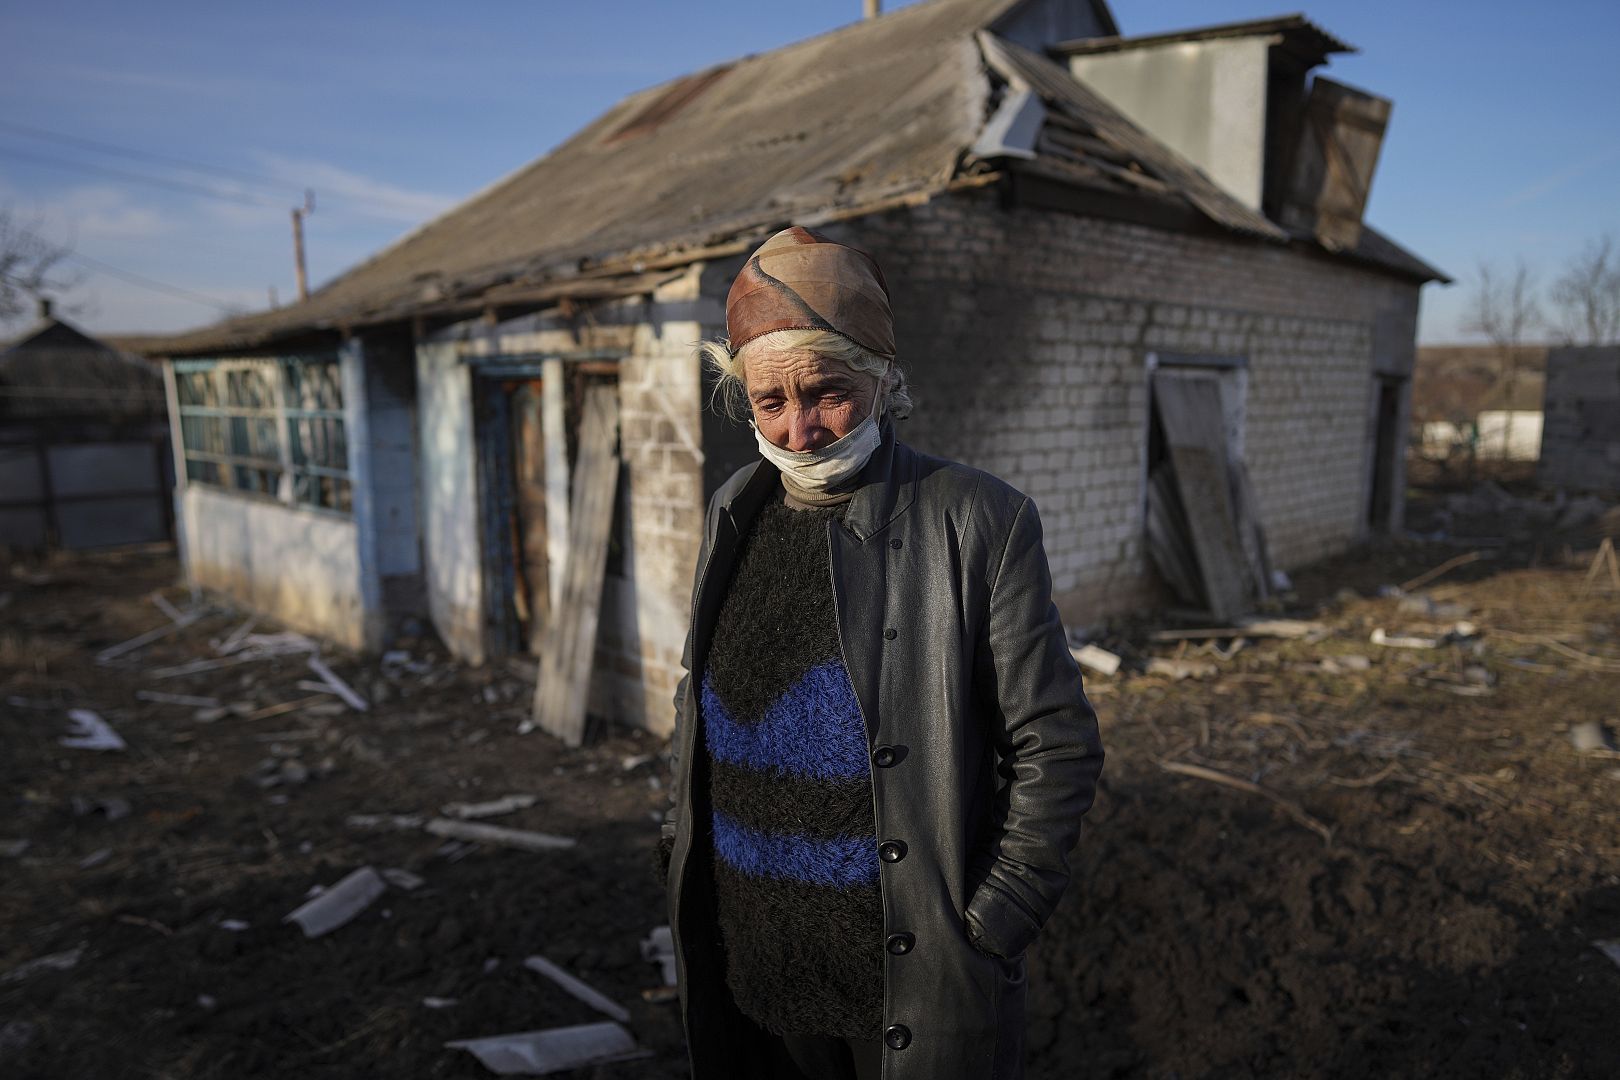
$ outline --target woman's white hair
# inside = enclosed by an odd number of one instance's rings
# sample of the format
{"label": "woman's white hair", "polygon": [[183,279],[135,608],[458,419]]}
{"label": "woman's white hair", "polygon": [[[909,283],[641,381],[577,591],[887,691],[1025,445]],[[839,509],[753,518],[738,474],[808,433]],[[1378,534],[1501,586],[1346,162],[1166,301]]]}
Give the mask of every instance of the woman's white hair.
{"label": "woman's white hair", "polygon": [[905,375],[896,363],[867,349],[836,332],[813,329],[785,329],[771,332],[754,339],[734,353],[725,339],[703,341],[698,348],[705,366],[716,378],[711,402],[733,420],[745,423],[751,415],[744,382],[744,358],[765,353],[805,350],[839,362],[852,370],[881,378],[878,403],[895,419],[904,419],[911,414],[913,404]]}

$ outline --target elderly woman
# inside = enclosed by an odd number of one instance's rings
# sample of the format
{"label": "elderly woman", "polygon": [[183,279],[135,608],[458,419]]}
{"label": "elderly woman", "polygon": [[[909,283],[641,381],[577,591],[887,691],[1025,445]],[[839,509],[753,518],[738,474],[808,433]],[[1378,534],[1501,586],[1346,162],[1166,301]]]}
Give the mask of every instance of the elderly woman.
{"label": "elderly woman", "polygon": [[895,439],[894,425],[912,406],[895,354],[887,285],[871,257],[802,227],[775,234],[747,262],[727,297],[728,341],[703,346],[720,385],[750,415],[761,455],[716,491],[707,512],[677,715],[674,803],[664,827],[668,895],[694,1079],[942,1080],[1022,1076],[1026,952],[1070,878],[1067,863],[1104,760],[1095,719],[1054,606],[1038,516],[1030,499],[983,472],[916,452]]}

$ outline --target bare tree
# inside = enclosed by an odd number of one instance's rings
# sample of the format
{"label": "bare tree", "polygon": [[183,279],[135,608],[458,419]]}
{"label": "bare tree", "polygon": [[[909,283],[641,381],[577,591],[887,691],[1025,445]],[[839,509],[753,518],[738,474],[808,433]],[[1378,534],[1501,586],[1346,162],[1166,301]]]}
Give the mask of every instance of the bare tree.
{"label": "bare tree", "polygon": [[1508,459],[1520,352],[1528,336],[1545,322],[1537,295],[1537,288],[1533,273],[1521,258],[1515,261],[1512,271],[1505,271],[1486,262],[1480,262],[1464,329],[1482,334],[1497,350],[1508,418],[1503,433],[1503,459]]}
{"label": "bare tree", "polygon": [[78,279],[62,270],[61,265],[71,253],[71,248],[53,243],[44,236],[38,223],[24,223],[18,220],[9,208],[0,207],[0,325],[32,315],[39,299],[48,293],[61,293],[77,285]]}
{"label": "bare tree", "polygon": [[1570,260],[1563,274],[1552,283],[1551,298],[1561,314],[1560,334],[1571,344],[1596,345],[1620,342],[1620,253],[1612,236],[1606,235],[1589,242],[1580,255]]}

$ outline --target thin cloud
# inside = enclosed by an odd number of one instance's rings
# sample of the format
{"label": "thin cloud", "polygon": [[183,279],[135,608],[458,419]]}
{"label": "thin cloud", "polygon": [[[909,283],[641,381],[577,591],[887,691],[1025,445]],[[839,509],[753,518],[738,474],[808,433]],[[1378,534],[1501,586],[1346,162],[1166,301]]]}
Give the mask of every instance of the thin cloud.
{"label": "thin cloud", "polygon": [[291,158],[269,153],[259,153],[258,158],[271,174],[292,184],[316,190],[318,211],[323,197],[332,199],[335,212],[348,211],[410,225],[419,224],[448,210],[457,201],[452,197],[436,193],[412,190],[366,176],[327,162]]}

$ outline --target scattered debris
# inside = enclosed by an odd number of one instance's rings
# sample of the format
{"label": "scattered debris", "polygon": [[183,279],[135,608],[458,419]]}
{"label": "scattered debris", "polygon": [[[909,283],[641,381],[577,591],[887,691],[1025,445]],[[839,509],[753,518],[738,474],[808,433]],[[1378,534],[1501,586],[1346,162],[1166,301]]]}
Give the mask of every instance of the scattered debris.
{"label": "scattered debris", "polygon": [[1309,620],[1248,618],[1237,621],[1239,625],[1226,627],[1164,630],[1152,633],[1149,638],[1156,642],[1165,642],[1242,637],[1262,638],[1303,639],[1324,636],[1332,631],[1325,623]]}
{"label": "scattered debris", "polygon": [[532,851],[562,850],[575,847],[575,839],[537,832],[441,818],[435,818],[424,825],[426,832],[442,837],[511,847]]}
{"label": "scattered debris", "polygon": [[465,820],[478,819],[503,815],[531,807],[538,801],[538,797],[531,794],[509,794],[499,799],[476,803],[467,803],[459,802],[447,804],[440,809],[444,816]]}
{"label": "scattered debris", "polygon": [[673,987],[677,985],[677,969],[671,927],[666,925],[654,928],[648,936],[640,942],[641,957],[648,962],[661,964],[665,987]]}
{"label": "scattered debris", "polygon": [[1598,579],[1601,571],[1606,568],[1610,585],[1614,591],[1620,591],[1620,558],[1617,557],[1612,538],[1605,536],[1593,559],[1577,596],[1584,597]]}
{"label": "scattered debris", "polygon": [[166,624],[128,640],[105,649],[96,654],[96,662],[104,664],[178,632],[194,623],[202,614],[198,612]]}
{"label": "scattered debris", "polygon": [[1601,940],[1592,942],[1592,946],[1618,966],[1620,966],[1620,941],[1610,940]]}
{"label": "scattered debris", "polygon": [[82,870],[88,870],[107,862],[113,854],[113,848],[100,848],[78,861],[78,868]]}
{"label": "scattered debris", "polygon": [[136,699],[150,702],[207,708],[217,707],[219,703],[218,698],[212,697],[169,693],[142,689],[135,692]]}
{"label": "scattered debris", "polygon": [[1093,644],[1087,643],[1079,648],[1071,650],[1072,654],[1077,662],[1084,667],[1096,671],[1105,676],[1111,676],[1117,673],[1122,663],[1120,656]]}
{"label": "scattered debris", "polygon": [[1348,655],[1323,657],[1317,664],[1318,669],[1327,674],[1335,674],[1339,675],[1365,672],[1371,670],[1371,661],[1368,656],[1356,654],[1346,654]]}
{"label": "scattered debris", "polygon": [[1162,658],[1151,658],[1145,672],[1150,675],[1163,675],[1175,680],[1213,677],[1219,672],[1216,664],[1206,661],[1185,660]]}
{"label": "scattered debris", "polygon": [[69,971],[78,964],[86,949],[86,944],[80,944],[74,948],[40,957],[14,968],[0,976],[0,986],[25,980],[46,971]]}
{"label": "scattered debris", "polygon": [[250,929],[250,923],[237,919],[223,919],[216,925],[221,929],[231,932],[243,932]]}
{"label": "scattered debris", "polygon": [[458,1004],[459,999],[443,997],[430,996],[423,998],[422,1002],[423,1006],[430,1009],[443,1009],[452,1007]]}
{"label": "scattered debris", "polygon": [[425,884],[424,878],[402,868],[387,868],[381,871],[381,875],[388,884],[407,892],[416,890]]}
{"label": "scattered debris", "polygon": [[246,639],[256,626],[258,621],[258,615],[250,617],[228,636],[216,649],[216,653],[223,656],[231,654],[241,648]]}
{"label": "scattered debris", "polygon": [[630,1023],[630,1013],[621,1006],[584,982],[542,956],[536,955],[525,959],[525,966],[551,980],[573,997],[621,1023]]}
{"label": "scattered debris", "polygon": [[350,873],[335,885],[324,890],[285,917],[283,922],[297,922],[307,938],[315,938],[338,929],[353,920],[382,895],[387,887],[383,878],[369,866],[363,866]]}
{"label": "scattered debris", "polygon": [[1615,749],[1614,744],[1601,721],[1594,720],[1572,725],[1569,731],[1569,738],[1574,750],[1583,753],[1593,751]]}
{"label": "scattered debris", "polygon": [[1454,602],[1439,602],[1429,595],[1405,595],[1399,601],[1398,610],[1405,614],[1412,614],[1431,619],[1463,619],[1472,613],[1466,605]]}
{"label": "scattered debris", "polygon": [[1435,637],[1412,635],[1390,635],[1382,627],[1374,628],[1369,639],[1372,644],[1386,647],[1427,650],[1440,648],[1444,645],[1467,640],[1477,635],[1477,629],[1472,622],[1460,621],[1447,628],[1441,636]]}
{"label": "scattered debris", "polygon": [[624,757],[621,762],[621,770],[625,772],[631,772],[640,767],[652,763],[657,760],[657,754],[639,754]]}
{"label": "scattered debris", "polygon": [[32,844],[28,838],[5,838],[0,840],[0,857],[7,858],[20,858]]}
{"label": "scattered debris", "polygon": [[341,679],[316,655],[311,655],[307,661],[309,668],[317,674],[331,689],[339,697],[355,711],[364,712],[369,710],[369,704],[363,699],[345,682]]}
{"label": "scattered debris", "polygon": [[1159,761],[1161,768],[1174,773],[1207,780],[1266,798],[1281,808],[1296,822],[1318,834],[1327,845],[1332,843],[1332,829],[1308,813],[1297,803],[1250,781],[1207,767],[1180,762]]}
{"label": "scattered debris", "polygon": [[98,713],[87,709],[74,709],[69,711],[68,718],[74,723],[74,734],[58,739],[61,745],[69,748],[102,751],[110,750],[119,751],[126,749],[126,743]]}
{"label": "scattered debris", "polygon": [[217,1000],[214,996],[206,994],[199,994],[196,1000],[198,1006],[206,1010],[213,1010],[217,1005]]}
{"label": "scattered debris", "polygon": [[468,1050],[490,1071],[500,1075],[540,1075],[650,1056],[649,1052],[638,1049],[630,1033],[617,1022],[597,1023],[448,1042],[446,1048]]}

